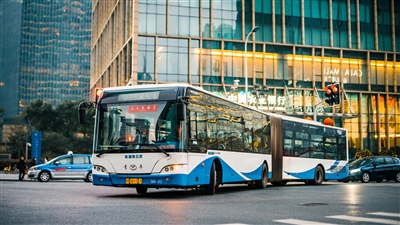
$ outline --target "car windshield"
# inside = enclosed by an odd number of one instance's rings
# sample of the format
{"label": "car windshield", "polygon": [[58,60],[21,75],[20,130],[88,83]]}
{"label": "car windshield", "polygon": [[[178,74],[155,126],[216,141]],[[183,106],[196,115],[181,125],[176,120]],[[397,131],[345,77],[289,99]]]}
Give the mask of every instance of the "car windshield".
{"label": "car windshield", "polygon": [[154,151],[175,151],[179,148],[179,125],[176,119],[176,104],[172,101],[158,101],[156,102],[136,103],[100,104],[99,119],[97,138],[97,142],[95,148],[95,153],[103,153],[106,151],[113,150],[112,152]]}
{"label": "car windshield", "polygon": [[349,164],[349,167],[353,168],[357,168],[362,166],[370,164],[373,160],[373,158],[361,158],[363,159],[359,159],[354,161]]}

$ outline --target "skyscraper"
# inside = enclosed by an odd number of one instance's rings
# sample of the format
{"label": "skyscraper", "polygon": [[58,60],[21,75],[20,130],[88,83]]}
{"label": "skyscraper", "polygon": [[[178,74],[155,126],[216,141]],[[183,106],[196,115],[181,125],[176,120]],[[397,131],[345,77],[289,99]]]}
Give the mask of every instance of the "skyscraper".
{"label": "skyscraper", "polygon": [[0,93],[1,97],[0,104],[6,111],[6,117],[10,117],[19,113],[34,100],[41,99],[45,102],[56,105],[67,100],[73,100],[86,99],[89,93],[90,69],[91,16],[92,5],[91,1],[81,0],[26,0],[22,1],[6,0],[0,2],[1,16],[1,44]]}

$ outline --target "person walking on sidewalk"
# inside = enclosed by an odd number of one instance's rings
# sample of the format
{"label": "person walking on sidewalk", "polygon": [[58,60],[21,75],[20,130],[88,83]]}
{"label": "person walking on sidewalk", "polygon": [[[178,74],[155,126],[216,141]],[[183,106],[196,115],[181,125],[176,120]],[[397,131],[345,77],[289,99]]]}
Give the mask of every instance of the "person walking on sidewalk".
{"label": "person walking on sidewalk", "polygon": [[19,181],[23,180],[25,173],[26,164],[25,164],[24,160],[24,156],[21,156],[20,160],[17,165],[17,169],[19,170]]}
{"label": "person walking on sidewalk", "polygon": [[37,163],[36,158],[35,156],[31,161],[30,166],[31,167],[36,166]]}

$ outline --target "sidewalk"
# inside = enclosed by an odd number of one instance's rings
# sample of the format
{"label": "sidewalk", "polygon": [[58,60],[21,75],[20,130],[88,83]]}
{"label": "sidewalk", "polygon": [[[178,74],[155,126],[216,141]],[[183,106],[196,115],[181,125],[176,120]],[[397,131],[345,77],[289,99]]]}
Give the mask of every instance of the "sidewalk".
{"label": "sidewalk", "polygon": [[[19,174],[13,174],[15,173],[7,174],[3,171],[1,171],[0,174],[0,182],[3,181],[14,181],[18,182],[19,180],[18,181]],[[51,179],[50,182],[85,182],[81,179]],[[35,179],[28,178],[28,175],[26,175],[25,174],[23,182],[39,182],[37,181],[39,180]]]}
{"label": "sidewalk", "polygon": [[[3,172],[0,172],[0,181],[18,181],[19,174],[13,174],[15,173],[7,174]],[[31,179],[30,179],[26,174],[24,178],[24,181],[35,181]]]}

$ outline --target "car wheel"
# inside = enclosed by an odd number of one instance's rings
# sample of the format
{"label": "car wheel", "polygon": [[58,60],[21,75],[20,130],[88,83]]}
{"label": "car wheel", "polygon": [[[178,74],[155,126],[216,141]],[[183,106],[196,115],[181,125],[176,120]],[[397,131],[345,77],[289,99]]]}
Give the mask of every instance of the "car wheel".
{"label": "car wheel", "polygon": [[370,180],[370,176],[368,172],[363,172],[361,176],[361,182],[364,183],[368,183]]}
{"label": "car wheel", "polygon": [[145,187],[136,187],[136,192],[139,194],[146,194],[147,192],[147,188]]}
{"label": "car wheel", "polygon": [[40,172],[38,176],[38,180],[41,182],[48,182],[50,179],[50,173],[46,171],[41,171],[43,172]]}
{"label": "car wheel", "polygon": [[257,180],[255,183],[255,187],[259,189],[262,189],[266,187],[268,182],[268,172],[267,167],[264,163],[262,169],[262,171],[261,180]]}
{"label": "car wheel", "polygon": [[86,177],[85,182],[92,182],[92,172],[89,172]]}
{"label": "car wheel", "polygon": [[400,182],[400,171],[396,173],[396,176],[394,180],[396,181],[394,182]]}

